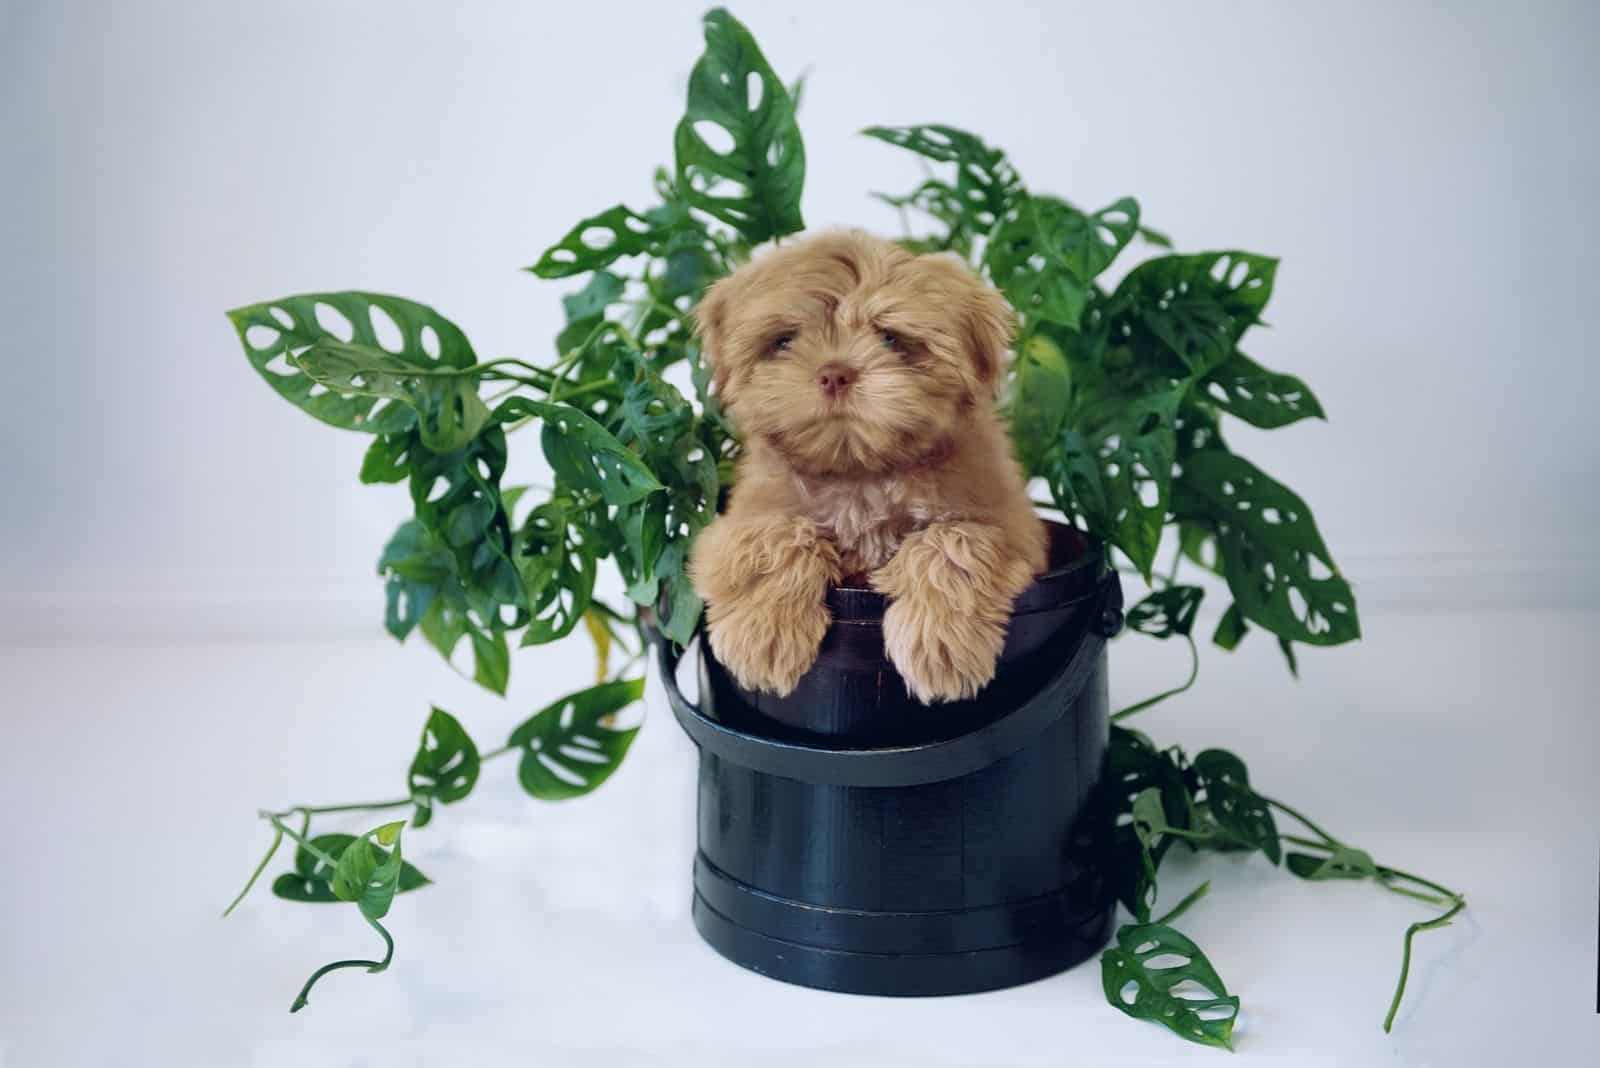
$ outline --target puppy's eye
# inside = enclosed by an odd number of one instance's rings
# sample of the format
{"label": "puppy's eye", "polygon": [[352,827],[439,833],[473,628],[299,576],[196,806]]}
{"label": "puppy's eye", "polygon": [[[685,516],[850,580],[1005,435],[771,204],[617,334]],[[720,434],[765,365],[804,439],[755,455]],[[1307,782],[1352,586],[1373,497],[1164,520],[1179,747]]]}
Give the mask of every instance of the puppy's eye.
{"label": "puppy's eye", "polygon": [[900,351],[902,347],[902,342],[898,334],[892,331],[885,330],[881,332],[881,339],[883,344],[892,351]]}
{"label": "puppy's eye", "polygon": [[789,351],[792,345],[794,338],[793,334],[783,334],[774,339],[771,344],[770,349],[771,353],[775,355]]}

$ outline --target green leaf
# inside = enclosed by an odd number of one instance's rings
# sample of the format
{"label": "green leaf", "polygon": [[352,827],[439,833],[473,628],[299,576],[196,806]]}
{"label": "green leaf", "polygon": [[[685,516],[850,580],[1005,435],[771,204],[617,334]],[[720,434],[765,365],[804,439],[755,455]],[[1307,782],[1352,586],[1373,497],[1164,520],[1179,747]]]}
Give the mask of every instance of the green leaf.
{"label": "green leaf", "polygon": [[1022,183],[1002,151],[990,147],[973,134],[950,126],[929,124],[904,127],[871,127],[862,131],[864,135],[907,150],[928,159],[955,165],[954,203],[959,204],[963,226],[976,233],[986,234],[1012,209],[1013,201],[1022,191]]}
{"label": "green leaf", "polygon": [[1044,471],[1056,503],[1065,512],[1083,517],[1090,533],[1121,548],[1148,580],[1167,515],[1176,445],[1174,418],[1188,384],[1182,383],[1134,393],[1113,393],[1099,398],[1079,413],[1044,460]]}
{"label": "green leaf", "polygon": [[[471,368],[478,360],[461,329],[429,307],[393,296],[354,291],[303,294],[234,309],[227,314],[239,335],[250,363],[276,392],[311,415],[334,426],[376,433],[403,431],[416,419],[408,406],[382,403],[371,393],[331,390],[312,379],[294,360],[310,346],[345,341],[380,351],[387,349],[407,365],[418,369]],[[381,340],[376,323],[382,323],[387,337]]]}
{"label": "green leaf", "polygon": [[1104,870],[1119,900],[1142,922],[1147,922],[1157,889],[1156,872],[1174,839],[1161,832],[1168,827],[1189,822],[1194,806],[1177,750],[1158,751],[1144,734],[1114,724],[1110,727],[1104,788],[1108,807],[1106,822],[1111,828]]}
{"label": "green leaf", "polygon": [[1011,406],[1012,435],[1028,471],[1038,469],[1046,446],[1060,435],[1071,399],[1071,373],[1061,349],[1049,338],[1035,333],[1022,344],[1017,360],[1017,369]]}
{"label": "green leaf", "polygon": [[503,696],[507,689],[509,674],[509,649],[504,633],[497,629],[487,633],[474,629],[469,633],[474,657],[474,681],[494,692]]}
{"label": "green leaf", "polygon": [[1323,408],[1311,390],[1297,377],[1268,370],[1236,350],[1202,381],[1203,394],[1221,409],[1255,426],[1265,429],[1273,429],[1291,424],[1305,418],[1326,418]]}
{"label": "green leaf", "polygon": [[366,394],[403,403],[415,411],[422,442],[430,450],[443,453],[464,447],[488,423],[489,411],[477,393],[477,375],[469,371],[419,374],[424,368],[400,356],[369,346],[333,341],[321,341],[293,358],[293,362],[317,383],[346,395]]}
{"label": "green leaf", "polygon": [[1191,633],[1199,607],[1204,597],[1204,589],[1198,586],[1172,585],[1151,593],[1128,611],[1126,618],[1127,627],[1136,632],[1163,639],[1176,635],[1185,636]]}
{"label": "green leaf", "polygon": [[1237,602],[1233,602],[1223,614],[1213,635],[1213,642],[1221,648],[1231,651],[1241,642],[1249,629]]}
{"label": "green leaf", "polygon": [[1238,996],[1229,995],[1219,975],[1200,949],[1179,931],[1161,924],[1123,925],[1117,933],[1115,946],[1105,951],[1101,958],[1103,990],[1108,1001],[1129,1016],[1161,1024],[1180,1036],[1199,1044],[1231,1049],[1231,1033],[1240,1007]]}
{"label": "green leaf", "polygon": [[[719,7],[704,17],[705,50],[691,72],[685,113],[676,130],[675,147],[678,189],[687,203],[737,230],[752,245],[804,229],[799,203],[806,173],[804,147],[787,88],[773,72],[747,28]],[[753,95],[752,79],[760,86]]]}
{"label": "green leaf", "polygon": [[494,417],[499,423],[512,423],[532,416],[543,420],[541,442],[546,458],[560,481],[570,487],[599,492],[609,504],[622,505],[632,503],[664,488],[651,471],[608,430],[585,413],[570,405],[538,401],[523,397],[511,397],[496,407]]}
{"label": "green leaf", "polygon": [[1280,861],[1281,850],[1275,821],[1267,802],[1249,786],[1247,768],[1235,754],[1221,749],[1208,749],[1196,755],[1191,764],[1205,793],[1205,804],[1218,825],[1232,837],[1259,850],[1275,864]]}
{"label": "green leaf", "polygon": [[1272,292],[1277,260],[1248,253],[1229,251],[1186,255],[1167,255],[1143,262],[1123,279],[1108,305],[1108,326],[1113,343],[1127,345],[1147,360],[1164,362],[1169,373],[1179,375],[1206,375],[1230,358],[1242,333],[1257,322]]}
{"label": "green leaf", "polygon": [[665,592],[661,606],[663,612],[659,620],[662,633],[680,645],[686,645],[692,637],[701,615],[703,604],[695,592],[686,570],[690,541],[686,539],[679,539],[668,545],[662,552],[657,567],[657,574],[662,581]]}
{"label": "green leaf", "polygon": [[1342,845],[1332,846],[1332,852],[1325,857],[1295,852],[1288,853],[1285,858],[1285,865],[1295,875],[1306,880],[1319,881],[1337,879],[1362,879],[1378,877],[1378,869],[1371,856],[1362,850]]}
{"label": "green leaf", "polygon": [[443,584],[455,582],[455,560],[446,546],[434,536],[422,522],[412,518],[402,524],[386,545],[379,559],[379,572],[386,576],[386,627],[395,638],[403,641],[426,614]]}
{"label": "green leaf", "polygon": [[[1214,533],[1203,525],[1195,522],[1179,521],[1178,526],[1180,549],[1184,557],[1205,570],[1219,576],[1223,575],[1222,564]],[[1184,455],[1180,448],[1180,463]],[[1180,408],[1180,417],[1184,414]]]}
{"label": "green leaf", "polygon": [[1290,641],[1280,637],[1278,643],[1292,677],[1299,679],[1297,657]]}
{"label": "green leaf", "polygon": [[[296,849],[293,872],[281,874],[272,885],[272,892],[276,897],[298,902],[322,903],[340,901],[332,887],[333,869],[302,845]],[[319,835],[309,840],[311,845],[337,860],[356,839],[353,835],[342,833]],[[397,882],[397,892],[403,893],[429,884],[430,880],[411,863],[402,861]],[[380,847],[370,846],[380,864],[388,861],[388,853]]]}
{"label": "green leaf", "polygon": [[480,756],[476,745],[455,717],[435,705],[424,727],[418,749],[408,771],[409,794],[416,807],[413,824],[420,829],[430,822],[435,803],[446,804],[461,800],[471,792],[480,774]]}
{"label": "green leaf", "polygon": [[602,315],[605,309],[622,297],[625,287],[624,279],[606,270],[596,270],[582,290],[562,298],[562,305],[568,322],[588,320]]}
{"label": "green leaf", "polygon": [[417,439],[414,431],[408,430],[403,432],[377,435],[364,455],[359,474],[360,481],[364,484],[395,483],[405,480],[409,471],[409,458]]}
{"label": "green leaf", "polygon": [[1238,607],[1246,618],[1283,638],[1319,646],[1339,644],[1360,637],[1354,595],[1338,571],[1304,501],[1244,459],[1221,449],[1206,449],[1186,459],[1174,496],[1173,508],[1182,518],[1205,521],[1217,535],[1223,570]]}
{"label": "green leaf", "polygon": [[870,195],[898,210],[909,208],[922,212],[944,226],[944,233],[918,237],[905,237],[898,244],[917,254],[954,250],[964,259],[970,258],[977,223],[971,217],[973,210],[963,203],[956,189],[944,181],[929,178],[909,193],[901,196],[878,192]]}
{"label": "green leaf", "polygon": [[571,633],[590,605],[597,572],[596,548],[590,537],[594,532],[579,509],[566,497],[555,497],[534,509],[516,535],[514,553],[520,576],[529,596],[532,616],[520,642],[525,647],[555,640]]}
{"label": "green leaf", "polygon": [[598,214],[582,220],[555,244],[548,248],[528,270],[542,278],[553,279],[603,269],[622,257],[647,252],[659,241],[661,236],[645,217],[623,205],[617,205]]}
{"label": "green leaf", "polygon": [[1139,212],[1138,202],[1126,197],[1090,217],[1058,198],[1019,194],[1019,202],[996,231],[985,252],[985,262],[996,285],[1001,287],[1020,314],[1053,322],[1074,330],[1079,328],[1093,279],[1107,267],[1134,236]]}
{"label": "green leaf", "polygon": [[1138,229],[1138,234],[1142,241],[1155,247],[1169,250],[1175,247],[1171,238],[1164,232],[1142,225]]}
{"label": "green leaf", "polygon": [[[403,862],[399,836],[404,820],[383,825],[357,838],[339,854],[331,882],[332,892],[341,900],[355,902],[364,916],[374,920],[381,919],[388,911],[397,892]],[[383,846],[392,845],[392,850],[386,853],[369,841],[369,837],[376,838]]]}
{"label": "green leaf", "polygon": [[520,781],[529,795],[542,800],[563,800],[588,793],[605,781],[619,767],[639,728],[617,728],[613,725],[616,713],[643,696],[644,678],[606,682],[568,695],[536,713],[513,732],[508,744],[523,750],[519,772]]}
{"label": "green leaf", "polygon": [[474,629],[482,631],[502,629],[500,607],[511,606],[521,615],[529,604],[512,554],[510,522],[499,487],[507,461],[505,436],[498,425],[490,425],[464,448],[442,455],[421,448],[412,456],[409,488],[416,518],[429,532],[434,544],[442,544],[454,559],[453,580],[441,580],[429,610],[434,614],[432,627],[424,614],[424,631],[447,658],[444,637],[458,638]]}

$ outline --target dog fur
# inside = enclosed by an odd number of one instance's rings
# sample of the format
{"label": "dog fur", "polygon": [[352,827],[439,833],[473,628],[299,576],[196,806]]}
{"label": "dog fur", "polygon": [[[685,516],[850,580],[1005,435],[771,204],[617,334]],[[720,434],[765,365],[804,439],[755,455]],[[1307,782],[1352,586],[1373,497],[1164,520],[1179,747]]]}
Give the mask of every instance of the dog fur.
{"label": "dog fur", "polygon": [[833,231],[774,248],[711,287],[695,313],[717,396],[742,433],[744,447],[728,507],[697,539],[689,565],[695,588],[705,602],[709,641],[719,661],[746,687],[787,695],[814,661],[830,619],[824,598],[829,585],[862,578],[891,599],[884,620],[885,649],[914,696],[925,703],[972,697],[992,678],[1014,599],[1046,565],[1047,536],[1025,493],[1024,481],[994,403],[999,374],[1011,338],[1014,319],[1005,299],[951,255],[919,255],[858,231]]}

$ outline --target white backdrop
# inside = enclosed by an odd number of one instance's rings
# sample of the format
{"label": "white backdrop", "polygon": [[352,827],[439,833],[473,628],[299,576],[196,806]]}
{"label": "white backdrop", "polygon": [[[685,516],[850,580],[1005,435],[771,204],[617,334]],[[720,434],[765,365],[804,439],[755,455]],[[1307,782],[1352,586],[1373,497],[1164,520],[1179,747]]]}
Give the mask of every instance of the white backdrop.
{"label": "white backdrop", "polygon": [[[348,912],[281,905],[261,889],[224,925],[216,917],[267,841],[250,814],[262,803],[341,801],[396,791],[427,702],[456,711],[485,747],[534,709],[592,677],[587,650],[520,652],[505,702],[381,635],[377,550],[408,507],[403,489],[356,484],[364,437],[317,424],[276,397],[247,366],[223,310],[292,292],[361,287],[425,299],[462,324],[482,355],[548,355],[563,289],[518,271],[578,218],[619,201],[646,202],[652,166],[668,159],[704,0],[565,4],[0,1],[0,801],[9,863],[0,885],[0,1066],[468,1064],[697,1065],[1218,1064],[1217,1055],[1110,1011],[1092,966],[1012,991],[961,999],[848,999],[762,981],[714,957],[687,923],[694,753],[656,698],[635,752],[607,787],[577,806],[531,805],[505,763],[405,849],[439,884],[394,910],[401,957],[385,976],[331,979],[292,1022],[282,1011],[310,965],[364,945]],[[1246,1001],[1241,1048],[1252,1066],[1579,1064],[1600,1042],[1592,1007],[1600,624],[1599,453],[1587,418],[1597,387],[1588,341],[1600,166],[1600,6],[1578,3],[889,3],[737,2],[781,73],[810,72],[804,104],[810,223],[895,224],[865,191],[909,187],[916,163],[855,133],[869,123],[951,122],[1007,148],[1030,184],[1096,207],[1128,193],[1188,250],[1238,246],[1284,258],[1269,318],[1250,354],[1311,381],[1333,420],[1232,440],[1307,497],[1362,601],[1367,641],[1301,658],[1308,682],[1292,683],[1270,641],[1206,657],[1200,686],[1140,721],[1165,743],[1227,746],[1249,759],[1253,779],[1378,856],[1467,891],[1472,907],[1452,929],[1423,935],[1395,1035],[1379,1031],[1404,927],[1426,912],[1367,886],[1310,886],[1243,859],[1163,870],[1164,903],[1208,877],[1214,893],[1183,922]],[[1114,649],[1113,703],[1128,704],[1181,678],[1184,649],[1140,639]]]}
{"label": "white backdrop", "polygon": [[[7,400],[0,424],[0,593],[8,632],[377,627],[376,551],[406,507],[403,490],[356,486],[363,437],[318,425],[276,398],[248,369],[222,311],[287,292],[364,287],[428,300],[464,326],[482,354],[548,354],[562,288],[517,271],[578,217],[621,200],[646,203],[652,166],[667,159],[687,71],[699,49],[699,1],[624,4],[12,3],[0,15],[0,260]],[[1595,384],[1585,312],[1593,306],[1599,15],[1589,4],[1178,4],[745,2],[736,6],[786,77],[807,70],[808,222],[894,226],[866,190],[911,185],[914,162],[856,133],[865,124],[940,121],[971,128],[1009,150],[1027,182],[1095,206],[1129,192],[1187,250],[1234,246],[1283,256],[1277,294],[1252,355],[1310,380],[1333,420],[1237,441],[1312,501],[1329,541],[1366,602],[1600,601],[1593,536],[1599,451],[1587,425]]]}

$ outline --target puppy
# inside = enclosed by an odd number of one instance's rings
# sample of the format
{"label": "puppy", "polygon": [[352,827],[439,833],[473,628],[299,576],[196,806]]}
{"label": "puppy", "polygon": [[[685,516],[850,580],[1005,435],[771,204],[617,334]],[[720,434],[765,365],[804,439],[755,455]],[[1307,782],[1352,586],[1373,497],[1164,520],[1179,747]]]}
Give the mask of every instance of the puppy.
{"label": "puppy", "polygon": [[1012,312],[1003,298],[952,256],[914,254],[882,239],[854,231],[824,233],[770,250],[709,289],[695,313],[716,393],[742,435],[744,449],[727,509],[702,532],[693,547],[689,574],[705,604],[709,641],[718,660],[746,687],[787,695],[814,661],[830,619],[824,596],[829,585],[863,577],[891,600],[883,621],[886,650],[913,696],[925,703],[973,697],[993,676],[1014,599],[1046,565],[1046,534],[1024,491],[1024,480],[994,406],[999,371],[1012,335]]}

